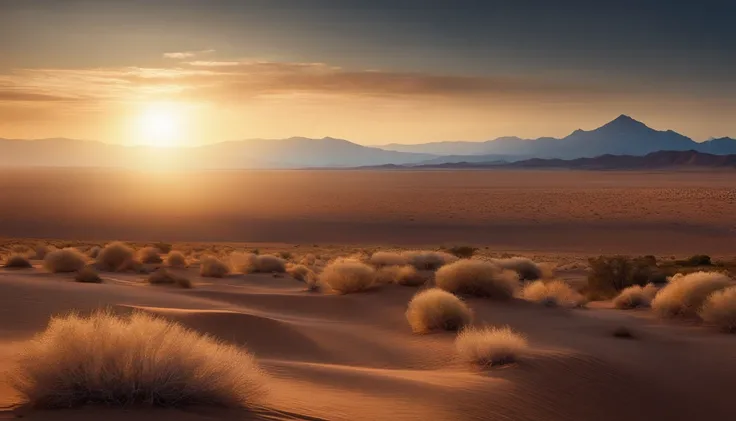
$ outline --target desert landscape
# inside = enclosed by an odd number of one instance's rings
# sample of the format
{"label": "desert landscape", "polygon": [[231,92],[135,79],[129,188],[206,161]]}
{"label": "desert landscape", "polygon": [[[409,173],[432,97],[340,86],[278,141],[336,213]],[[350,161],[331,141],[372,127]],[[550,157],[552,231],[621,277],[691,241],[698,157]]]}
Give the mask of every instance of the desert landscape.
{"label": "desert landscape", "polygon": [[692,421],[733,419],[736,388],[736,66],[736,2],[509,1],[267,0],[0,0],[0,420],[113,421],[301,420],[312,421],[436,420],[441,421]]}
{"label": "desert landscape", "polygon": [[[4,416],[34,419],[160,417],[183,419],[548,419],[727,419],[736,367],[734,336],[722,333],[736,329],[736,261],[734,179],[725,172],[439,171],[267,171],[207,172],[194,174],[60,169],[4,171],[0,188],[3,197],[0,254],[2,380],[0,386]],[[207,335],[204,343],[185,349],[175,343],[187,335]],[[127,336],[158,329],[163,331],[146,343]],[[52,233],[63,239],[11,237],[20,234]],[[135,381],[137,363],[154,371]],[[137,383],[141,396],[125,388],[126,377]],[[237,238],[272,239],[244,243]],[[113,384],[121,390],[101,390]]]}

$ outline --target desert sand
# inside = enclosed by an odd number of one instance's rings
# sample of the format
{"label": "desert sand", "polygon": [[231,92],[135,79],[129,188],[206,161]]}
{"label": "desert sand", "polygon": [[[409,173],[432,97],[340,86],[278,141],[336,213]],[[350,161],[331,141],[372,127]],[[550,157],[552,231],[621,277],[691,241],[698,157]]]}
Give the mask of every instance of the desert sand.
{"label": "desert sand", "polygon": [[68,169],[0,170],[0,236],[99,240],[114,239],[130,240],[271,242],[314,244],[432,245],[459,243],[477,244],[504,251],[525,251],[644,254],[736,254],[736,179],[731,172],[701,172],[465,171],[238,171],[146,172]]}
{"label": "desert sand", "polygon": [[[147,285],[140,273],[102,273],[103,284],[73,283],[73,275],[48,273],[35,260],[33,269],[0,269],[0,359],[3,376],[0,382],[0,417],[38,419],[184,419],[314,419],[349,420],[402,419],[465,420],[511,419],[516,420],[653,420],[729,419],[733,411],[731,401],[736,370],[736,338],[694,323],[657,319],[647,310],[622,311],[611,308],[610,302],[593,302],[587,309],[550,308],[516,298],[506,302],[467,297],[466,302],[475,313],[475,325],[509,326],[526,336],[530,345],[529,353],[516,364],[483,370],[459,360],[454,349],[454,332],[413,335],[404,315],[407,304],[418,288],[390,285],[359,294],[342,295],[306,291],[303,283],[281,274],[234,274],[218,279],[200,277],[196,267],[180,270],[195,283],[192,289]],[[153,313],[252,351],[269,376],[267,406],[255,412],[206,408],[166,409],[123,409],[89,408],[61,410],[34,410],[26,408],[5,380],[25,342],[44,329],[50,316],[74,311],[86,314],[103,306],[120,315],[136,310]],[[634,333],[635,339],[615,338],[612,332],[623,325]],[[557,276],[575,282],[581,272],[561,270]]]}

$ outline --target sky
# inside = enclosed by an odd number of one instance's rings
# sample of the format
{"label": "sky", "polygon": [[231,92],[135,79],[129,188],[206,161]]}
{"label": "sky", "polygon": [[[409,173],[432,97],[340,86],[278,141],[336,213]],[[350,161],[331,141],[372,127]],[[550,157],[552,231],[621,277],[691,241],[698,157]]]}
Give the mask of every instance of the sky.
{"label": "sky", "polygon": [[338,137],[364,144],[415,143],[445,140],[484,140],[511,135],[523,137],[564,136],[577,129],[593,129],[624,113],[659,129],[672,129],[697,140],[736,135],[736,41],[733,30],[736,6],[733,0],[675,1],[631,1],[329,0],[0,0],[0,138],[68,137],[127,144],[192,145],[245,138]]}

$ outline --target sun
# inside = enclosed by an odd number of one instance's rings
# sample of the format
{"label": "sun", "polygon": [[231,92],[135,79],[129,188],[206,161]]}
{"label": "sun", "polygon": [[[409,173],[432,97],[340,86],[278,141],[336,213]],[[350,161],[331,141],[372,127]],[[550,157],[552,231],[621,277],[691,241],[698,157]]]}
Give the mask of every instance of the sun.
{"label": "sun", "polygon": [[163,103],[148,104],[142,111],[138,121],[140,136],[140,142],[151,146],[162,147],[167,147],[176,146],[180,139],[181,134],[182,116],[181,110],[175,104]]}

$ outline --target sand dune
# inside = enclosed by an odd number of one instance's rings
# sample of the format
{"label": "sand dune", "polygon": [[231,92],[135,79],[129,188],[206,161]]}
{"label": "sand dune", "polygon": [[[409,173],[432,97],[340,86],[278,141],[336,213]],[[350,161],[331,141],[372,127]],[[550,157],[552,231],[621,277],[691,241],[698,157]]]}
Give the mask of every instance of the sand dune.
{"label": "sand dune", "polygon": [[[267,407],[257,411],[193,408],[183,410],[90,408],[50,411],[25,409],[7,382],[5,373],[0,381],[0,417],[22,416],[32,419],[184,419],[314,419],[349,420],[402,419],[469,420],[511,419],[518,420],[652,420],[728,419],[732,413],[730,394],[736,372],[734,337],[679,321],[661,321],[646,311],[616,311],[607,303],[597,303],[586,309],[549,308],[517,299],[505,302],[470,297],[466,301],[475,313],[475,325],[508,325],[528,337],[531,353],[515,365],[483,370],[466,365],[454,354],[454,332],[413,335],[403,313],[416,288],[388,285],[373,291],[343,296],[305,291],[305,284],[287,277],[275,277],[269,274],[233,275],[222,279],[200,278],[196,267],[185,270],[196,286],[190,290],[144,284],[143,276],[130,273],[103,274],[104,284],[71,283],[72,275],[51,275],[38,268],[22,270],[0,269],[0,362],[3,373],[13,369],[14,359],[26,340],[44,329],[50,315],[74,311],[87,313],[104,306],[121,315],[135,310],[153,313],[252,351],[270,377]],[[635,332],[637,339],[613,338],[612,330],[625,325]]]}

